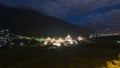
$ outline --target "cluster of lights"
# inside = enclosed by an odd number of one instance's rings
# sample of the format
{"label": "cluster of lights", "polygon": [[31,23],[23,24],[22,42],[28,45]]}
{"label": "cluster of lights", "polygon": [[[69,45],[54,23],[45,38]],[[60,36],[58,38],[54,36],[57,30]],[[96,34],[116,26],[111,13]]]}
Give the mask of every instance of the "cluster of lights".
{"label": "cluster of lights", "polygon": [[47,45],[50,43],[56,46],[58,46],[65,45],[65,46],[74,44],[78,44],[78,42],[80,42],[84,40],[83,38],[79,36],[78,38],[74,39],[69,35],[66,36],[68,37],[63,38],[59,38],[57,39],[48,37],[44,40],[44,44]]}
{"label": "cluster of lights", "polygon": [[[14,45],[19,47],[20,45],[20,47],[23,46],[21,47],[26,46],[30,46],[28,45],[33,46],[40,46],[38,45],[42,46],[43,45],[44,46],[49,45],[58,46],[58,47],[63,45],[66,46],[74,44],[78,44],[78,42],[80,42],[84,40],[83,38],[79,36],[80,37],[74,38],[73,38],[69,35],[68,35],[64,38],[54,38],[46,37],[48,38],[38,37],[31,37],[18,35],[11,33],[10,32],[7,28],[6,30],[1,30],[0,33],[0,47],[2,47],[6,46],[7,43],[7,46],[9,42],[10,45],[7,47],[11,46],[9,47],[13,46],[14,48]],[[4,44],[2,44],[3,41]],[[34,44],[32,44],[33,41]]]}
{"label": "cluster of lights", "polygon": [[97,37],[108,36],[116,36],[120,35],[120,33],[94,33],[96,34],[92,34],[88,37],[91,38]]}
{"label": "cluster of lights", "polygon": [[7,41],[11,40],[9,39],[10,33],[11,32],[7,29],[3,29],[5,30],[0,30],[0,47],[1,47],[7,43]]}

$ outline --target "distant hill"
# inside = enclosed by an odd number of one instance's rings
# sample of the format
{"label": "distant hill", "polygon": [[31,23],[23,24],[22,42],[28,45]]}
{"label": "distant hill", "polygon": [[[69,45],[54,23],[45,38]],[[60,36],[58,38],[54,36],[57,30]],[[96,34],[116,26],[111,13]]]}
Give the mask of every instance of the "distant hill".
{"label": "distant hill", "polygon": [[77,25],[74,25],[65,21],[52,17],[42,14],[32,10],[27,9],[13,8],[2,6],[0,6],[0,27],[3,28],[8,28],[14,31],[15,33],[23,35],[41,36],[66,36],[68,34],[75,36],[81,35],[83,36],[87,36],[88,34],[88,30],[87,30],[84,28]]}

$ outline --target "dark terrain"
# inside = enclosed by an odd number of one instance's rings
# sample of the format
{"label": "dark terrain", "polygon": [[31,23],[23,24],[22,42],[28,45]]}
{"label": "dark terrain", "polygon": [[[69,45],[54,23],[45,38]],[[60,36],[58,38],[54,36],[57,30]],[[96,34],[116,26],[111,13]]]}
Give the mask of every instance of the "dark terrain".
{"label": "dark terrain", "polygon": [[[100,48],[88,47],[84,48],[78,47],[62,48],[48,50],[45,48],[41,48],[37,47],[39,48],[18,48],[4,49],[0,49],[0,68],[96,68],[94,67],[99,68],[103,68],[103,66],[107,66],[106,64],[107,61],[111,61],[117,59],[118,59],[118,55],[120,52],[119,48]],[[109,67],[105,67],[107,68]]]}

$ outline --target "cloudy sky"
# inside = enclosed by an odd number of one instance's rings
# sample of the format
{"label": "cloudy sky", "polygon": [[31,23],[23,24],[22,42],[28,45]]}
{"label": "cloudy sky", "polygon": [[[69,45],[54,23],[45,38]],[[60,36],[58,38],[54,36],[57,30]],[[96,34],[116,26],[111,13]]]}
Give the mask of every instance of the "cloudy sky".
{"label": "cloudy sky", "polygon": [[85,26],[89,24],[95,24],[93,25],[98,24],[107,25],[115,27],[119,25],[120,27],[120,0],[0,0],[0,4],[3,5],[5,5],[13,7],[27,8],[32,9],[36,11],[38,11],[47,15],[56,17],[70,22],[75,24],[79,24],[83,26]]}

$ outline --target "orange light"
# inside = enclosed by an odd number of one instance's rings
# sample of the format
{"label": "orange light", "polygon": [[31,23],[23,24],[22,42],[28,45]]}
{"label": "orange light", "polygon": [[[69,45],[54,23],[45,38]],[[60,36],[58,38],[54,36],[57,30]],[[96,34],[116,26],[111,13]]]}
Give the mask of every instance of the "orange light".
{"label": "orange light", "polygon": [[79,41],[85,40],[83,38],[79,36],[78,38],[78,42]]}

